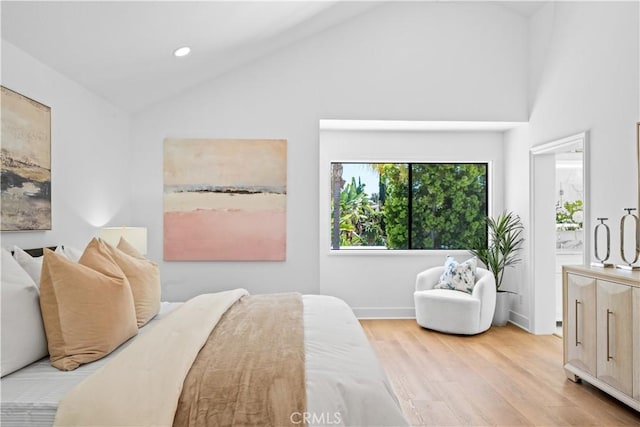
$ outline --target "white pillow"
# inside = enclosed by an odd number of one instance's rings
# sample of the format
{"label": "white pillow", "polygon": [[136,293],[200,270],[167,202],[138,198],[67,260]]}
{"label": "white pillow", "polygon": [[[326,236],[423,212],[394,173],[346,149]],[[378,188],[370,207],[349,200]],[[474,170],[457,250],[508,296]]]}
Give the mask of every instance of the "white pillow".
{"label": "white pillow", "polygon": [[33,281],[6,249],[2,248],[1,254],[0,317],[2,328],[0,348],[0,376],[4,376],[46,356],[47,352],[47,342],[40,310],[38,290]]}
{"label": "white pillow", "polygon": [[[39,289],[43,262],[43,256],[33,257],[22,249],[14,245],[13,250],[13,256],[19,264],[29,275],[33,280]],[[62,254],[68,257],[64,252],[63,254],[62,246],[58,246],[55,251],[57,253]]]}
{"label": "white pillow", "polygon": [[472,293],[475,285],[475,276],[477,264],[477,258],[473,257],[459,264],[452,256],[447,256],[445,262],[444,271],[439,280],[439,283],[433,288],[438,289],[447,289],[460,291],[470,293]]}
{"label": "white pillow", "polygon": [[33,280],[39,288],[40,277],[42,268],[43,258],[41,257],[33,257],[19,247],[15,246],[13,248],[13,257],[18,263],[28,274]]}

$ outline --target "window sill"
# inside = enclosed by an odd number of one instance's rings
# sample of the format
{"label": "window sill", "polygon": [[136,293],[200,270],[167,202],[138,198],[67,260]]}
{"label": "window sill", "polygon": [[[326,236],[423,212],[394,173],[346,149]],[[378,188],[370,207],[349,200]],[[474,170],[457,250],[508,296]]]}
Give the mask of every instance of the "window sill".
{"label": "window sill", "polygon": [[393,257],[398,256],[407,257],[411,256],[430,257],[451,255],[454,256],[462,256],[466,255],[471,256],[468,250],[461,249],[453,250],[392,250],[380,247],[372,247],[368,248],[348,249],[348,248],[336,250],[329,249],[328,256],[362,256],[367,257],[371,256],[378,257]]}

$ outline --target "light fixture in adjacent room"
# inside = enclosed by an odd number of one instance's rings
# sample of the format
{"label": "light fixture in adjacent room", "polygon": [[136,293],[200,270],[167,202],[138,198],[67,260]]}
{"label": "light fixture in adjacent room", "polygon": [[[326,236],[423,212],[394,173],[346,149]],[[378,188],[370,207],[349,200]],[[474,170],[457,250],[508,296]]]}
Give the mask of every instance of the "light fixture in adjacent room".
{"label": "light fixture in adjacent room", "polygon": [[121,227],[107,227],[101,228],[99,234],[100,238],[113,246],[117,246],[120,239],[122,237],[136,249],[141,255],[146,255],[147,251],[147,227],[127,227],[123,226]]}
{"label": "light fixture in adjacent room", "polygon": [[185,46],[177,49],[173,52],[174,56],[178,57],[182,57],[186,56],[190,54],[191,50],[189,47]]}

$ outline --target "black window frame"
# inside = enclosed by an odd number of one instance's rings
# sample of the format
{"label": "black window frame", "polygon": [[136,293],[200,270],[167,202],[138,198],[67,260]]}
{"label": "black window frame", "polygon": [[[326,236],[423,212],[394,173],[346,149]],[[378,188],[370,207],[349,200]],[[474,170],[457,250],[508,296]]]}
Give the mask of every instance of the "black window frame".
{"label": "black window frame", "polygon": [[[333,161],[329,164],[332,169],[334,164],[389,164],[406,165],[407,169],[407,248],[395,249],[385,247],[384,250],[399,251],[405,250],[414,251],[442,251],[465,250],[470,248],[432,248],[426,249],[413,247],[413,202],[414,196],[413,173],[413,165],[480,165],[484,166],[485,172],[484,176],[486,180],[485,184],[484,201],[485,211],[483,216],[488,217],[491,209],[489,204],[492,178],[491,175],[491,161],[443,161],[405,162],[391,161],[387,162],[383,161]],[[370,250],[375,246],[366,246],[349,246],[347,250]],[[342,247],[335,248],[330,246],[331,251],[338,251],[343,250]],[[330,199],[333,199],[333,189],[330,190]],[[487,231],[485,228],[485,243],[488,238]]]}

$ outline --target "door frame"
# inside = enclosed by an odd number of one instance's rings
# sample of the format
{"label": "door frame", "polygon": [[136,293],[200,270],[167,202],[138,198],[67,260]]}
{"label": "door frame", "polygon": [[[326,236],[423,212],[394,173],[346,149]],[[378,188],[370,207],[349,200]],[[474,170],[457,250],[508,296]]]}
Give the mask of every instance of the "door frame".
{"label": "door frame", "polygon": [[536,162],[537,156],[555,154],[565,152],[582,144],[583,161],[583,212],[584,216],[583,229],[584,240],[583,247],[583,264],[587,264],[590,258],[591,236],[589,167],[590,163],[589,153],[588,132],[586,131],[532,147],[529,154],[530,162],[530,233],[529,244],[531,264],[529,274],[530,285],[529,292],[529,311],[530,315],[529,324],[529,331],[535,334],[552,334],[555,330],[555,282],[541,279],[540,269],[555,268],[544,263],[536,264],[536,250],[540,250],[538,236],[551,232],[535,214],[536,198]]}

